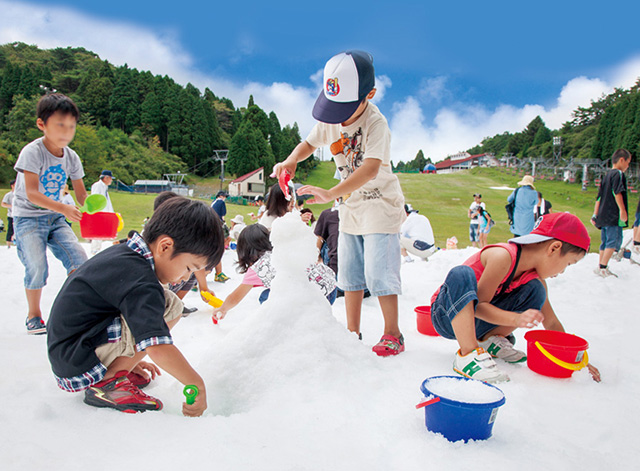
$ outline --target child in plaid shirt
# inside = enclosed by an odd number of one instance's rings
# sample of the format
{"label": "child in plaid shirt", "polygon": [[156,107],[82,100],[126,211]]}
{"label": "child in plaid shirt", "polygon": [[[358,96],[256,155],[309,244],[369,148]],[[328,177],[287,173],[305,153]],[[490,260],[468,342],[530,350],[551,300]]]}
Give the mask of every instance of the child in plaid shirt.
{"label": "child in plaid shirt", "polygon": [[[177,196],[161,206],[146,225],[143,236],[136,234],[125,244],[114,245],[98,254],[73,273],[63,286],[52,307],[48,328],[48,352],[53,372],[61,388],[70,392],[85,391],[84,402],[95,407],[108,407],[127,412],[138,412],[162,409],[162,402],[139,391],[163,369],[184,384],[197,386],[199,393],[193,405],[183,404],[183,415],[200,416],[207,407],[205,387],[202,379],[173,344],[170,330],[181,318],[183,305],[177,296],[161,285],[187,279],[191,273],[220,261],[224,250],[222,229],[215,213],[203,203]],[[141,361],[148,354],[155,364]]]}

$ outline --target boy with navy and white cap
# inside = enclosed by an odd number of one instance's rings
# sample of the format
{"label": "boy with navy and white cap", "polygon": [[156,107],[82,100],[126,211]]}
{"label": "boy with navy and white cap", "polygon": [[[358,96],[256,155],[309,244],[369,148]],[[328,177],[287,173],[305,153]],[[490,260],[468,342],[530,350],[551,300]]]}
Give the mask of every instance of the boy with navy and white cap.
{"label": "boy with navy and white cap", "polygon": [[308,203],[326,203],[337,199],[341,201],[339,212],[338,271],[338,286],[345,291],[345,301],[348,329],[360,335],[360,315],[364,290],[368,288],[372,295],[378,296],[384,320],[384,335],[372,350],[380,356],[396,355],[404,350],[404,340],[398,325],[398,296],[401,292],[399,231],[405,218],[404,199],[397,177],[392,173],[390,158],[390,132],[387,121],[377,107],[369,101],[376,95],[373,57],[367,52],[353,50],[341,53],[331,58],[325,65],[323,87],[313,109],[313,117],[319,121],[304,141],[297,146],[284,162],[273,167],[275,176],[287,171],[293,177],[298,162],[305,159],[321,146],[329,146],[342,181],[329,190],[307,185],[299,188],[297,193],[314,195]]}
{"label": "boy with navy and white cap", "polygon": [[[512,346],[515,341],[512,333],[517,328],[532,328],[542,324],[545,329],[564,332],[564,328],[549,301],[546,280],[563,273],[566,267],[581,260],[589,250],[590,238],[584,225],[576,216],[569,213],[560,212],[545,215],[539,219],[529,234],[511,239],[507,242],[485,246],[459,266],[452,268],[443,283],[431,297],[431,315],[434,328],[443,338],[456,339],[460,347],[454,358],[453,368],[459,375],[492,383],[508,381],[509,377],[499,369],[493,357],[509,363],[520,363],[526,360],[526,355]],[[594,366],[587,365],[594,380],[600,381],[600,374]]]}

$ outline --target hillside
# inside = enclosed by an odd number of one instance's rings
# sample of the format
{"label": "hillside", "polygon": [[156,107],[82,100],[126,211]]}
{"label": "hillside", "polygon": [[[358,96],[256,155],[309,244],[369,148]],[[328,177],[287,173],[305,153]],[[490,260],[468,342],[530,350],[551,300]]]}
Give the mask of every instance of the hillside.
{"label": "hillside", "polygon": [[[117,67],[84,48],[58,48],[47,50],[21,43],[0,45],[0,183],[5,183],[14,176],[12,167],[22,147],[41,135],[35,126],[35,109],[37,101],[44,93],[57,92],[70,96],[80,108],[81,115],[76,138],[71,144],[83,160],[87,183],[95,180],[103,168],[108,167],[118,179],[129,185],[137,179],[161,179],[163,174],[180,171],[202,177],[219,175],[220,165],[213,157],[214,150],[229,149],[227,173],[240,175],[260,166],[271,167],[277,161],[283,160],[301,140],[296,123],[282,127],[275,113],[266,113],[250,97],[246,107],[237,108],[228,98],[218,97],[208,87],[202,92],[191,84],[180,85],[171,78],[125,66]],[[313,166],[312,162],[303,166],[303,170]]]}

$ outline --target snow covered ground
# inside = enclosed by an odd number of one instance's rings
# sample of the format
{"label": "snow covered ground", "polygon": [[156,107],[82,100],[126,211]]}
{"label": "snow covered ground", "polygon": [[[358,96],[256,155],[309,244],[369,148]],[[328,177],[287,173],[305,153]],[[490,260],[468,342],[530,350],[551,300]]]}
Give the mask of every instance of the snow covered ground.
{"label": "snow covered ground", "polygon": [[[555,379],[537,375],[525,365],[499,365],[511,376],[511,382],[499,385],[507,399],[500,409],[489,441],[451,443],[424,428],[424,411],[413,408],[421,399],[420,385],[426,377],[453,374],[451,368],[456,342],[417,333],[414,307],[425,305],[450,268],[472,255],[474,248],[437,252],[429,262],[402,264],[403,295],[400,299],[401,325],[408,350],[395,358],[378,358],[369,350],[381,335],[382,317],[374,297],[364,300],[361,342],[344,328],[344,300],[338,299],[332,309],[315,289],[302,287],[295,277],[277,276],[270,300],[260,307],[257,288],[215,327],[210,320],[211,309],[193,291],[186,296],[186,305],[200,308],[173,329],[175,343],[206,380],[209,408],[201,418],[189,419],[181,416],[182,386],[166,373],[145,390],[163,401],[166,407],[159,412],[132,415],[83,405],[82,394],[70,394],[57,388],[47,360],[45,336],[27,336],[24,325],[26,306],[22,282],[23,270],[14,249],[0,249],[0,277],[3,287],[0,378],[0,461],[2,469],[113,469],[328,470],[397,470],[450,469],[565,470],[637,469],[640,377],[635,339],[640,327],[638,296],[640,266],[631,266],[627,260],[610,265],[620,278],[601,279],[592,273],[598,262],[594,253],[549,282],[551,301],[567,330],[588,340],[590,360],[602,371],[603,383],[594,383],[585,369],[569,379]],[[49,253],[50,277],[42,299],[44,318],[66,276],[61,264]],[[209,282],[220,298],[227,296],[242,279],[233,269],[234,251],[225,251],[224,270],[232,279],[225,284]],[[273,255],[281,267],[304,260],[293,246]],[[526,349],[522,330],[516,332],[517,346]]]}

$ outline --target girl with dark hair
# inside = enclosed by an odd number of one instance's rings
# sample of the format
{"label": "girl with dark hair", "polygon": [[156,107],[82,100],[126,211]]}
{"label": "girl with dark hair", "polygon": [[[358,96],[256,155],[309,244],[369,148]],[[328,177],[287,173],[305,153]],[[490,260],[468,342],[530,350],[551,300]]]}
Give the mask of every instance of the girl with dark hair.
{"label": "girl with dark hair", "polygon": [[291,211],[295,203],[295,200],[287,201],[284,194],[278,184],[276,184],[271,187],[267,197],[266,205],[266,209],[262,217],[260,218],[259,223],[270,230],[274,220],[285,215],[286,213]]}
{"label": "girl with dark hair", "polygon": [[[241,232],[237,241],[238,272],[244,275],[242,282],[225,300],[221,307],[213,310],[213,316],[216,321],[225,317],[228,311],[235,307],[254,287],[264,287],[259,299],[261,304],[268,299],[271,284],[276,274],[271,262],[271,252],[273,248],[269,239],[269,230],[261,224],[254,224],[248,226]],[[322,263],[310,265],[307,270],[308,279],[318,285],[331,304],[336,300],[335,275],[331,269]]]}

